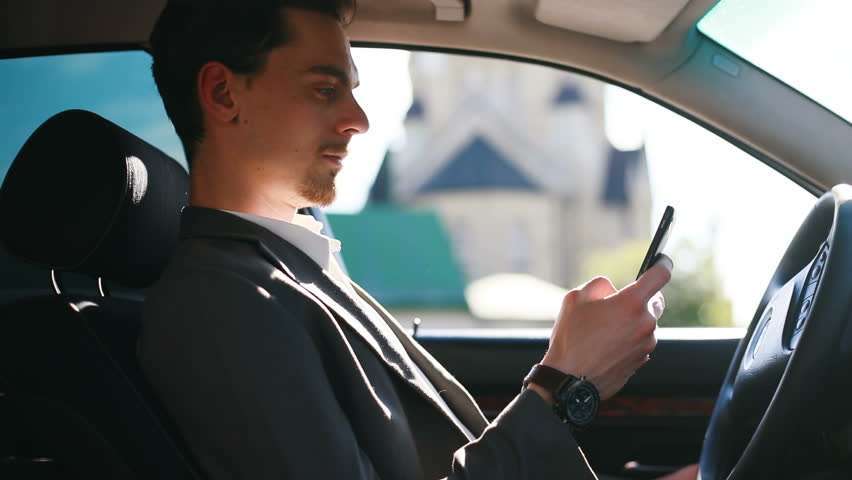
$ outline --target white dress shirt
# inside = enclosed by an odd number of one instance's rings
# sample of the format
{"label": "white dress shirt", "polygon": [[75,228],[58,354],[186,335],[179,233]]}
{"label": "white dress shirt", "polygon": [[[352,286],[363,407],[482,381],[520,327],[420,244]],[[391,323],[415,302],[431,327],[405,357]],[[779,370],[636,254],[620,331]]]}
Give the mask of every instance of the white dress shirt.
{"label": "white dress shirt", "polygon": [[[343,271],[336,259],[334,254],[341,251],[342,245],[340,241],[326,236],[322,234],[323,224],[309,215],[295,214],[293,221],[289,222],[247,213],[224,210],[227,212],[266,228],[281,238],[297,247],[321,267],[324,273],[337,285],[361,308],[375,313],[378,318],[384,318],[356,293],[352,286],[349,278]],[[431,397],[442,404],[450,414],[451,421],[471,440],[477,439],[468,428],[458,419],[419,367],[409,359],[410,366],[423,385],[432,390]]]}

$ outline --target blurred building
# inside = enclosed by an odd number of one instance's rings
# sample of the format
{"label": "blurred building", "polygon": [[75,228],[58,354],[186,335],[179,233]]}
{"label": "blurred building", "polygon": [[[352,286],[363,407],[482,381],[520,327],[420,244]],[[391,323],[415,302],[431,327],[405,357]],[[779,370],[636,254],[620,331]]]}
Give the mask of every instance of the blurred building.
{"label": "blurred building", "polygon": [[643,150],[619,151],[611,146],[604,132],[603,83],[546,67],[526,66],[491,59],[428,53],[413,53],[410,65],[413,88],[413,101],[405,121],[405,146],[386,158],[384,188],[393,203],[436,209],[451,237],[454,249],[469,282],[496,273],[526,273],[563,287],[577,283],[579,263],[588,251],[616,247],[627,241],[649,236],[650,190]]}
{"label": "blurred building", "polygon": [[650,189],[643,150],[618,151],[608,142],[604,130],[603,83],[546,67],[523,65],[499,60],[428,53],[412,53],[410,67],[414,97],[405,121],[405,142],[387,154],[371,190],[367,207],[357,215],[329,215],[336,233],[343,241],[343,254],[353,278],[367,288],[405,324],[418,315],[429,327],[543,326],[555,319],[565,289],[579,283],[582,260],[591,252],[617,248],[628,241],[649,237]]}

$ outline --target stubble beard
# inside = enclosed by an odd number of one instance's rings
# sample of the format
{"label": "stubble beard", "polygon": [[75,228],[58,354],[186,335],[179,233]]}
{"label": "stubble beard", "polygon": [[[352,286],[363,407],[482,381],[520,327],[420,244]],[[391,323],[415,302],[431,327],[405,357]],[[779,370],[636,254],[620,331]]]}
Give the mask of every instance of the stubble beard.
{"label": "stubble beard", "polygon": [[334,200],[336,196],[335,178],[338,172],[337,170],[330,170],[323,165],[318,164],[312,166],[307,173],[300,187],[300,195],[306,200],[312,204],[324,207],[330,205]]}

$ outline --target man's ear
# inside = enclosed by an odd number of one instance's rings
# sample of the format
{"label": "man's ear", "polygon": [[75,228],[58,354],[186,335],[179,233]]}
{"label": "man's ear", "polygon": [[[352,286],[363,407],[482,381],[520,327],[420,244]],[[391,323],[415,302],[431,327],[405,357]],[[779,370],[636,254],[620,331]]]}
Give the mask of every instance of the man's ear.
{"label": "man's ear", "polygon": [[235,122],[239,115],[239,105],[235,98],[233,88],[237,79],[231,70],[220,62],[208,62],[201,67],[197,76],[197,88],[199,100],[202,109],[213,122],[230,123]]}

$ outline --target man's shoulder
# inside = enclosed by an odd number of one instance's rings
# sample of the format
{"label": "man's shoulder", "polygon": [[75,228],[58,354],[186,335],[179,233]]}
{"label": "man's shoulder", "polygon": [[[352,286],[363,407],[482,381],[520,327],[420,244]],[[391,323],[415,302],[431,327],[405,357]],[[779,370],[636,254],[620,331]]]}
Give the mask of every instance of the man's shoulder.
{"label": "man's shoulder", "polygon": [[[191,238],[182,240],[170,259],[162,275],[150,290],[147,297],[151,300],[181,298],[198,294],[197,290],[203,290],[205,295],[218,293],[227,294],[248,288],[255,289],[268,283],[276,268],[258,253],[256,246],[246,242],[215,238]],[[216,292],[223,289],[227,291]]]}
{"label": "man's shoulder", "polygon": [[186,239],[181,242],[158,281],[150,288],[146,296],[145,316],[174,310],[179,305],[191,304],[200,311],[218,308],[224,303],[231,305],[240,304],[254,311],[259,304],[264,304],[264,309],[284,307],[289,311],[303,311],[303,304],[309,303],[307,298],[275,279],[281,278],[280,271],[260,254],[256,246],[251,243],[217,238]]}
{"label": "man's shoulder", "polygon": [[221,270],[238,274],[247,275],[253,270],[263,267],[267,269],[271,267],[259,253],[255,245],[250,242],[230,239],[229,238],[189,238],[181,241],[172,256],[165,270],[166,275],[179,271],[188,272],[203,270]]}

